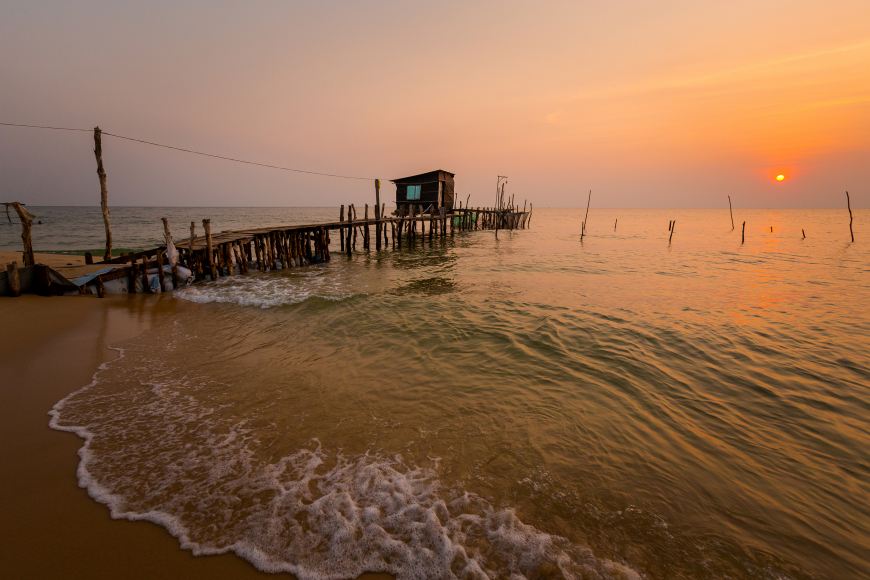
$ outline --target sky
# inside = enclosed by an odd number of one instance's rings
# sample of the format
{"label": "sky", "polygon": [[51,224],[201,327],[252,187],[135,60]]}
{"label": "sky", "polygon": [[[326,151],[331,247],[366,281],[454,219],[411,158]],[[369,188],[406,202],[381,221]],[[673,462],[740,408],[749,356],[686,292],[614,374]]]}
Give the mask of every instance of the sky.
{"label": "sky", "polygon": [[[93,129],[188,149],[286,167],[366,178],[338,179],[237,164],[105,136],[102,143],[110,206],[333,206],[364,203],[374,196],[373,178],[381,179],[387,200],[395,194],[388,180],[440,168],[454,173],[458,197],[480,206],[494,202],[497,175],[508,175],[506,192],[541,207],[583,207],[590,188],[595,207],[726,207],[729,194],[736,207],[842,207],[849,189],[854,207],[870,207],[870,0],[811,0],[492,2],[329,1],[147,2],[0,0],[0,122]],[[31,205],[98,205],[100,192],[91,133],[0,127],[0,201],[18,200]]]}

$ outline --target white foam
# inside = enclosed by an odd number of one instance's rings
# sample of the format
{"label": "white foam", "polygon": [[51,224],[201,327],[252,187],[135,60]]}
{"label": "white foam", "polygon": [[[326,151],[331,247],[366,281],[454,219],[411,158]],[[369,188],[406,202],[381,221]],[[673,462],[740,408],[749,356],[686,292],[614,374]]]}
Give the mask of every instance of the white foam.
{"label": "white foam", "polygon": [[628,566],[597,558],[587,549],[523,523],[512,508],[498,509],[480,497],[460,489],[443,489],[433,469],[406,464],[401,456],[370,453],[349,456],[324,450],[317,441],[273,462],[259,460],[256,429],[243,420],[227,426],[213,419],[218,407],[206,405],[195,396],[202,385],[185,377],[114,388],[103,375],[112,363],[103,364],[89,385],[65,398],[51,409],[51,428],[74,432],[85,439],[78,469],[79,485],[88,489],[90,496],[110,507],[113,518],[150,521],[164,526],[197,556],[233,551],[265,572],[291,572],[302,580],[350,579],[366,571],[391,573],[401,579],[468,578],[599,578],[640,579]]}
{"label": "white foam", "polygon": [[175,292],[174,296],[197,303],[235,303],[241,306],[253,306],[265,309],[300,303],[310,298],[321,298],[329,300],[342,300],[352,295],[344,291],[335,279],[322,276],[290,277],[277,275],[268,277],[253,275],[220,278],[216,281],[194,286],[187,286]]}

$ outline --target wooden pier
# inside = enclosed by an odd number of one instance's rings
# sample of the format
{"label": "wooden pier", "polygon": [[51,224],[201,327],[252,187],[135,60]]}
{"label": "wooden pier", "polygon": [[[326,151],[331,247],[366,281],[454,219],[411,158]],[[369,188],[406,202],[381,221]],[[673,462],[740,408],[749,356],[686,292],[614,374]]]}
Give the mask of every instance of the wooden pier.
{"label": "wooden pier", "polygon": [[[413,244],[453,235],[457,232],[484,230],[512,230],[528,228],[532,212],[510,207],[505,209],[483,208],[455,208],[452,212],[441,211],[437,213],[432,206],[412,205],[400,215],[382,218],[384,207],[374,209],[375,217],[370,218],[367,204],[362,218],[358,217],[355,206],[341,206],[338,221],[312,224],[278,226],[212,233],[209,219],[202,220],[202,234],[197,234],[197,222],[190,223],[191,236],[175,242],[181,264],[190,269],[198,282],[247,273],[252,270],[264,272],[326,262],[331,260],[330,246],[333,232],[339,232],[339,251],[350,255],[359,247],[363,251],[370,251],[374,237],[376,251],[402,248],[404,244]],[[165,288],[165,277],[174,275],[173,288],[178,288],[177,273],[164,273],[166,246],[162,246],[93,263],[111,265],[129,265],[100,276],[100,280],[105,281],[128,276],[130,292],[135,292],[135,281],[141,276],[146,293],[151,290],[147,280],[147,271],[156,267],[161,289]],[[164,224],[168,235],[168,225]]]}

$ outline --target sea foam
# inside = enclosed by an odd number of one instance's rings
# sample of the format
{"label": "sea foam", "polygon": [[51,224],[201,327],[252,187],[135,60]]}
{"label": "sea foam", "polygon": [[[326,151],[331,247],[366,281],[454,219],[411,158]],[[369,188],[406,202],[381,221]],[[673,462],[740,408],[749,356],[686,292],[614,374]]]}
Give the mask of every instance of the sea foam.
{"label": "sea foam", "polygon": [[364,572],[388,572],[402,579],[468,578],[501,578],[640,579],[639,574],[625,565],[595,557],[590,550],[525,524],[511,508],[496,508],[485,499],[455,486],[445,490],[433,468],[408,465],[401,455],[371,452],[346,456],[340,450],[328,451],[315,439],[293,452],[271,461],[263,460],[261,439],[246,419],[222,425],[214,417],[221,410],[196,396],[202,385],[187,377],[114,387],[111,367],[125,358],[125,351],[118,348],[120,360],[102,365],[90,384],[59,402],[51,411],[51,428],[78,433],[85,441],[79,452],[78,482],[95,499],[109,506],[113,518],[151,521],[165,527],[197,556],[233,552],[267,572],[289,572],[304,580],[350,579]]}

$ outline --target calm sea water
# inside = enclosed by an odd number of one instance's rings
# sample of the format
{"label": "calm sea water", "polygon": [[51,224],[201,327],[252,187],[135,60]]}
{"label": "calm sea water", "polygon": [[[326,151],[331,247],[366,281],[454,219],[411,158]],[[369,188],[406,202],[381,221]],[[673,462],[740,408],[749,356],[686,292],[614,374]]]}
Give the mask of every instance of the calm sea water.
{"label": "calm sea water", "polygon": [[[845,210],[739,210],[733,232],[727,210],[591,210],[587,237],[580,239],[581,210],[536,209],[528,231],[468,232],[394,251],[338,255],[325,265],[217,280],[156,298],[187,301],[176,316],[136,339],[118,345],[124,356],[101,369],[92,384],[56,405],[52,423],[87,438],[78,475],[93,497],[110,505],[115,516],[158,521],[197,554],[233,551],[267,571],[291,571],[303,578],[349,578],[365,570],[391,572],[402,578],[870,578],[870,249],[867,211],[855,211],[856,243],[850,243]],[[163,214],[175,228],[210,216],[214,229],[335,219],[336,209],[118,209],[113,213],[117,245],[133,249],[158,242]],[[35,238],[36,249],[76,251],[100,248],[100,225],[96,209],[32,208],[46,222]],[[10,234],[3,233],[3,248],[16,245]],[[671,244],[667,225],[677,219]]]}

